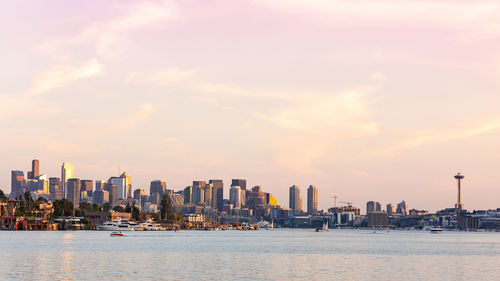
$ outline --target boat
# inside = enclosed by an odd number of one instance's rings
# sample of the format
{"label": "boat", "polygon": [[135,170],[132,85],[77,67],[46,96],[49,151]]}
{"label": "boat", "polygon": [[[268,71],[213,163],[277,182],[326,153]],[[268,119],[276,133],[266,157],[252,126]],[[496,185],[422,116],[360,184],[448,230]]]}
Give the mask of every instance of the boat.
{"label": "boat", "polygon": [[270,230],[273,231],[274,229],[274,221],[272,221],[271,224],[269,224],[265,226],[266,230]]}
{"label": "boat", "polygon": [[126,236],[120,231],[115,231],[111,233],[110,236],[113,237],[121,237]]}
{"label": "boat", "polygon": [[322,227],[318,227],[314,230],[317,232],[322,232],[323,230],[323,228]]}
{"label": "boat", "polygon": [[123,220],[119,218],[117,218],[111,222],[109,221],[104,222],[102,225],[97,226],[98,230],[109,231],[132,231],[138,225],[134,222],[131,222],[127,220]]}
{"label": "boat", "polygon": [[435,227],[431,227],[430,231],[432,232],[430,233],[442,233],[443,230],[441,226],[433,226]]}
{"label": "boat", "polygon": [[133,230],[138,231],[158,231],[163,230],[163,229],[160,224],[156,223],[154,223],[150,220],[146,222],[144,222],[133,228]]}

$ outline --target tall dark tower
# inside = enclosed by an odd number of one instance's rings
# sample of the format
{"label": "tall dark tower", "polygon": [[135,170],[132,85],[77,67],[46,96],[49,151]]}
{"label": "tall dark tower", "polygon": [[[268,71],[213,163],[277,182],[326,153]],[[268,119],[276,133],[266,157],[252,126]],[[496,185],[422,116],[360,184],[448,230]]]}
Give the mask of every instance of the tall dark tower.
{"label": "tall dark tower", "polygon": [[459,211],[460,211],[464,209],[464,206],[462,202],[461,201],[461,181],[464,177],[460,172],[456,175],[454,176],[455,180],[456,178],[458,182],[458,190],[457,203],[454,205],[458,215]]}
{"label": "tall dark tower", "polygon": [[39,160],[35,159],[33,160],[32,161],[32,177],[33,179],[37,179],[39,176]]}

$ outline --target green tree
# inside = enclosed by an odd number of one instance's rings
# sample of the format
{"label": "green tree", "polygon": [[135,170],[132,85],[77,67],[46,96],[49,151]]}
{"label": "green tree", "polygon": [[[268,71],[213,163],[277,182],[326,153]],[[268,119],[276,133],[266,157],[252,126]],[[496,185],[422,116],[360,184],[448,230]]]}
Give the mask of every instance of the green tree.
{"label": "green tree", "polygon": [[5,201],[7,198],[2,190],[0,188],[0,201]]}
{"label": "green tree", "polygon": [[114,211],[119,212],[125,212],[125,209],[121,206],[117,205],[119,206],[115,206],[113,209]]}
{"label": "green tree", "polygon": [[134,205],[136,204],[133,204],[132,209],[132,218],[133,216],[134,220],[139,221],[141,220],[141,216],[139,208]]}
{"label": "green tree", "polygon": [[103,205],[103,210],[104,212],[108,212],[111,208],[111,204],[109,202],[105,202]]}
{"label": "green tree", "polygon": [[132,209],[129,203],[127,203],[127,205],[125,209],[125,212],[130,213],[131,213]]}
{"label": "green tree", "polygon": [[53,203],[54,211],[54,215],[55,217],[66,216],[71,216],[73,213],[74,206],[72,202],[66,199],[61,199],[63,200],[55,200]]}
{"label": "green tree", "polygon": [[173,218],[172,205],[171,199],[169,195],[168,194],[164,194],[161,201],[160,205],[161,211],[160,210],[161,219],[164,220],[170,220]]}

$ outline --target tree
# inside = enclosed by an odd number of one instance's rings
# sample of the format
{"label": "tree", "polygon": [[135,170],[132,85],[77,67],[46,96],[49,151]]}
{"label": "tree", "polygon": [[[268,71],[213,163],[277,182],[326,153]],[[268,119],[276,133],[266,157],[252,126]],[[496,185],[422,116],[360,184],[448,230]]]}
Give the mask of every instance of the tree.
{"label": "tree", "polygon": [[134,205],[136,204],[133,204],[132,209],[132,218],[137,221],[141,220],[141,217],[139,208]]}
{"label": "tree", "polygon": [[0,188],[0,201],[3,201],[7,199],[7,198],[2,190]]}
{"label": "tree", "polygon": [[115,206],[113,209],[114,211],[119,212],[125,212],[125,209],[121,206],[117,205],[119,206]]}
{"label": "tree", "polygon": [[162,220],[167,220],[172,219],[172,204],[170,196],[168,194],[164,194],[160,203],[161,209],[160,215]]}
{"label": "tree", "polygon": [[54,214],[56,217],[65,216],[71,216],[73,213],[74,206],[72,202],[66,199],[61,199],[63,200],[56,200],[53,202]]}
{"label": "tree", "polygon": [[111,208],[111,204],[109,202],[105,202],[103,205],[103,210],[104,212],[108,212]]}
{"label": "tree", "polygon": [[131,213],[132,210],[130,205],[128,202],[125,209],[125,212],[130,213]]}

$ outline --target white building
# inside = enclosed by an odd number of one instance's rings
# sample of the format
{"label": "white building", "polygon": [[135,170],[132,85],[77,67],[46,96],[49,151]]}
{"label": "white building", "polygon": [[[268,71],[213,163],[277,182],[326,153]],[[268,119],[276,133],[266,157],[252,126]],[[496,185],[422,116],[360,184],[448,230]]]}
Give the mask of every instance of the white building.
{"label": "white building", "polygon": [[230,202],[233,206],[233,208],[238,209],[240,209],[242,204],[242,194],[240,186],[231,186],[230,191]]}

